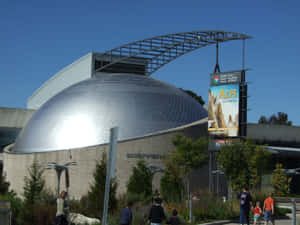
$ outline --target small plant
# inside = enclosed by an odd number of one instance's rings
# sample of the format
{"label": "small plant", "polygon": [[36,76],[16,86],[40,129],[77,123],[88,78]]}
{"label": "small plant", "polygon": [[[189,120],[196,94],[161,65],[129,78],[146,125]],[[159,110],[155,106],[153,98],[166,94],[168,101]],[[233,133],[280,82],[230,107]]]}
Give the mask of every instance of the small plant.
{"label": "small plant", "polygon": [[271,154],[262,147],[255,144],[249,139],[245,142],[242,142],[225,145],[218,151],[217,158],[218,163],[221,169],[225,174],[228,181],[234,191],[238,191],[245,187],[249,189],[253,189],[257,187],[261,181],[262,175],[266,170],[268,163],[267,163],[270,158]]}
{"label": "small plant", "polygon": [[20,216],[21,216],[22,205],[22,201],[21,199],[17,197],[15,193],[11,192],[12,193],[7,193],[3,195],[0,195],[0,200],[10,201],[12,213],[12,225],[17,225],[21,224],[21,220]]}
{"label": "small plant", "polygon": [[[106,158],[106,154],[103,154],[102,157],[101,161],[96,163],[96,167],[93,176],[94,176],[94,180],[91,186],[90,185],[90,190],[88,193],[87,198],[85,203],[87,207],[87,212],[88,212],[87,216],[101,219],[99,218],[102,216],[104,197],[105,190],[106,174],[107,165]],[[110,211],[114,211],[116,209],[117,205],[116,192],[117,188],[117,184],[115,180],[112,180],[111,185],[110,183],[109,204],[109,209]]]}
{"label": "small plant", "polygon": [[25,183],[24,190],[24,200],[22,209],[21,214],[22,221],[26,224],[36,224],[34,223],[35,217],[34,211],[35,209],[35,205],[40,202],[41,198],[41,195],[44,188],[45,182],[43,175],[44,170],[43,169],[38,163],[36,159],[33,162],[33,163],[29,169],[28,170],[29,176],[24,178]]}
{"label": "small plant", "polygon": [[153,174],[149,168],[147,168],[145,161],[142,160],[141,159],[133,169],[132,175],[130,176],[129,181],[127,185],[127,194],[133,197],[136,196],[138,201],[138,199],[144,200],[142,199],[147,199],[152,196],[152,182]]}
{"label": "small plant", "polygon": [[292,179],[293,178],[288,178],[284,172],[282,166],[282,164],[278,163],[276,164],[276,168],[274,171],[272,175],[271,183],[273,187],[274,192],[276,196],[287,196],[289,193],[289,185]]}

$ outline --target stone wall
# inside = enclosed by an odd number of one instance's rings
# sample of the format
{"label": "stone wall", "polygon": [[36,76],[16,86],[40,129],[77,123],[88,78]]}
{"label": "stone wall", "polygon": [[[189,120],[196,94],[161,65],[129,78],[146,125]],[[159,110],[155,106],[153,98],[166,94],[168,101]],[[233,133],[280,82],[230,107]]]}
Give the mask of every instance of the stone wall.
{"label": "stone wall", "polygon": [[[79,198],[87,193],[90,185],[93,181],[93,174],[97,160],[101,159],[103,153],[108,151],[108,145],[100,145],[84,148],[44,153],[24,154],[15,154],[7,152],[3,153],[4,161],[4,171],[10,184],[10,188],[14,190],[17,194],[22,195],[24,183],[24,177],[28,175],[28,169],[32,164],[35,158],[42,166],[46,166],[47,162],[54,162],[61,164],[71,161],[77,162],[77,166],[70,166],[70,196],[73,198]],[[172,143],[173,136],[177,133],[183,133],[190,136],[195,136],[206,135],[206,122],[188,127],[184,127],[147,136],[143,138],[139,138],[132,140],[119,142],[117,147],[116,166],[116,176],[118,184],[117,192],[119,195],[125,192],[127,183],[133,168],[137,163],[137,161],[141,159],[145,160],[147,164],[163,168],[164,167],[162,158],[168,154],[174,147]],[[46,184],[53,192],[57,187],[57,180],[55,170],[45,170],[44,176],[46,179]],[[158,172],[153,181],[153,188],[159,188],[159,183],[162,173]],[[64,176],[63,174],[61,188],[65,188]],[[208,179],[205,175],[203,179]]]}

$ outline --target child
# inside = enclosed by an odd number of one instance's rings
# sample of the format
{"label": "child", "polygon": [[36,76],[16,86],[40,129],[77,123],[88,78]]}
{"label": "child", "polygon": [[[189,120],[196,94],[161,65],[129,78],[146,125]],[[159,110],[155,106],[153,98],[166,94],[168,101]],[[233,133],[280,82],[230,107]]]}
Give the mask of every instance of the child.
{"label": "child", "polygon": [[273,193],[269,193],[269,196],[266,200],[265,198],[264,204],[263,211],[264,209],[265,217],[264,216],[265,223],[263,224],[267,225],[269,220],[272,224],[273,225],[275,225],[274,216],[274,200],[272,194]]}
{"label": "child", "polygon": [[180,221],[178,217],[177,218],[177,214],[178,214],[176,209],[175,208],[172,212],[172,216],[167,222],[167,224],[176,225],[180,225]]}
{"label": "child", "polygon": [[253,225],[256,225],[257,221],[258,223],[260,219],[260,217],[262,214],[262,209],[260,207],[260,203],[258,200],[256,203],[256,206],[254,210],[254,221]]}

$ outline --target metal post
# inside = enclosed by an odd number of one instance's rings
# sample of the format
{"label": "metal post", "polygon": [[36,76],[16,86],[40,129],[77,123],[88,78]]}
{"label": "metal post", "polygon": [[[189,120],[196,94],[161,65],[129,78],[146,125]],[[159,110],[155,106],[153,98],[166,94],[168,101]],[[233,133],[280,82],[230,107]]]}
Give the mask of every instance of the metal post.
{"label": "metal post", "polygon": [[296,203],[295,198],[290,199],[292,200],[292,225],[296,225]]}
{"label": "metal post", "polygon": [[68,167],[66,167],[65,170],[65,178],[66,186],[66,190],[67,196],[66,194],[66,198],[65,202],[66,200],[67,212],[67,219],[68,225],[70,225],[70,212],[69,197],[69,172]]}
{"label": "metal post", "polygon": [[215,188],[217,188],[216,193],[217,191],[217,197],[219,197],[219,174],[220,174],[218,170],[217,169],[216,177],[217,175],[216,179],[218,179],[216,181],[217,185],[216,183],[217,187]]}
{"label": "metal post", "polygon": [[214,73],[220,73],[219,60],[219,45],[217,40],[216,45],[216,64],[214,69]]}
{"label": "metal post", "polygon": [[57,181],[58,179],[57,186],[57,196],[61,195],[60,194],[60,180],[62,172],[62,170],[56,168],[55,170],[57,175]]}
{"label": "metal post", "polygon": [[192,197],[192,193],[189,193],[189,210],[190,208],[189,212],[190,210],[189,215],[189,222],[192,223],[193,221],[193,206]]}
{"label": "metal post", "polygon": [[208,176],[209,182],[209,191],[211,192],[215,191],[213,189],[213,177],[212,173],[213,169],[213,161],[215,146],[215,140],[213,139],[209,139],[208,151],[209,155],[209,169],[208,174],[209,172]]}
{"label": "metal post", "polygon": [[246,69],[245,68],[245,39],[241,40],[243,41],[242,52],[242,70]]}
{"label": "metal post", "polygon": [[212,192],[212,153],[213,152],[209,151],[209,192]]}
{"label": "metal post", "polygon": [[111,168],[115,165],[114,161],[113,156],[115,157],[116,156],[115,151],[116,153],[117,143],[118,131],[118,127],[115,127],[110,130],[110,137],[109,152],[109,156],[108,160],[106,178],[105,189],[104,204],[102,218],[102,225],[106,225],[107,224],[107,220],[108,206],[109,200],[110,182],[112,174],[114,175],[114,171],[113,173],[114,168]]}

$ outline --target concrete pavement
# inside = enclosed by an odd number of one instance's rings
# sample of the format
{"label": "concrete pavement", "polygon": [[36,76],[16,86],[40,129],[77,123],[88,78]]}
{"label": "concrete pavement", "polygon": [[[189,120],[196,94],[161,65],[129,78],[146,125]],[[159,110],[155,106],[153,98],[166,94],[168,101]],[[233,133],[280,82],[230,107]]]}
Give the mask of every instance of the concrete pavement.
{"label": "concrete pavement", "polygon": [[[287,214],[288,218],[280,219],[276,219],[275,221],[275,225],[292,225],[292,214]],[[237,220],[236,222],[226,223],[227,222],[221,223],[219,224],[234,225],[239,225],[239,223]],[[296,217],[296,225],[299,225],[300,223],[300,214],[297,214]],[[264,225],[264,221],[262,221],[258,224],[260,225]],[[271,223],[267,223],[269,224],[271,225]],[[253,224],[252,222],[251,224]]]}

